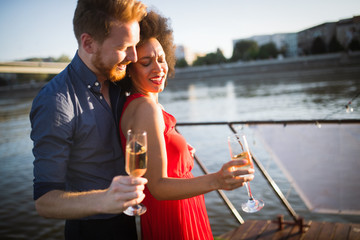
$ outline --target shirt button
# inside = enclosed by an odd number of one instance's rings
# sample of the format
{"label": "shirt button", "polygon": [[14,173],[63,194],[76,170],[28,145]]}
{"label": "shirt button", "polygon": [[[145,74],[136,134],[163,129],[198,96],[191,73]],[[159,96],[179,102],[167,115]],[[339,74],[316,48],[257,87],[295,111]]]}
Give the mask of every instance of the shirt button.
{"label": "shirt button", "polygon": [[101,101],[103,98],[103,96],[100,96]]}
{"label": "shirt button", "polygon": [[89,90],[91,87],[91,85],[90,85],[87,86]]}
{"label": "shirt button", "polygon": [[99,82],[95,82],[95,86],[99,86]]}

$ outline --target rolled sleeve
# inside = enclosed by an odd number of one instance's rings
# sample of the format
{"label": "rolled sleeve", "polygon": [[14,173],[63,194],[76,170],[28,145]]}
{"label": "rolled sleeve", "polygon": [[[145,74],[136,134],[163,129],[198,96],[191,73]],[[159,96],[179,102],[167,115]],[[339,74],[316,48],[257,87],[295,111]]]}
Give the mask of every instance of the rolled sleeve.
{"label": "rolled sleeve", "polygon": [[66,181],[66,170],[69,159],[70,149],[72,142],[72,128],[73,110],[70,104],[69,105],[61,95],[49,96],[45,95],[40,95],[34,100],[32,109],[30,114],[31,126],[32,126],[31,137],[34,143],[33,153],[35,158],[34,163],[34,198],[38,198],[45,193],[54,189],[63,189]]}
{"label": "rolled sleeve", "polygon": [[34,183],[34,186],[33,199],[36,200],[48,192],[54,190],[65,190],[65,183],[61,183],[43,182]]}

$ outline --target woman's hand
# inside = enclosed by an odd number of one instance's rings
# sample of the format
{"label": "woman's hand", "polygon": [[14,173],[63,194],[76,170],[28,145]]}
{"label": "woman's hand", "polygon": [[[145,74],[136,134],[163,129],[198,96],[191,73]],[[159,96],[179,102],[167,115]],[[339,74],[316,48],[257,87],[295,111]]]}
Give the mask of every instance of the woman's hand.
{"label": "woman's hand", "polygon": [[[217,189],[228,190],[232,190],[243,186],[245,182],[251,181],[254,177],[253,172],[254,174],[254,169],[238,170],[232,171],[233,168],[242,165],[246,164],[247,160],[231,160],[223,165],[221,169],[221,170],[216,173],[217,185],[218,185]],[[247,176],[242,176],[245,175]]]}
{"label": "woman's hand", "polygon": [[188,144],[188,148],[190,153],[192,157],[194,157],[196,150],[192,145]]}

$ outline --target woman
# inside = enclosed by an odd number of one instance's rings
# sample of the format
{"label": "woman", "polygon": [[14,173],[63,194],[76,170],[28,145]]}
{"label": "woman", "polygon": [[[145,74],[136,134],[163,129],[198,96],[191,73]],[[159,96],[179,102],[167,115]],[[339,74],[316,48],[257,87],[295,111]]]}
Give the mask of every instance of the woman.
{"label": "woman", "polygon": [[243,185],[245,181],[250,181],[254,177],[240,177],[236,175],[253,173],[253,170],[237,171],[232,172],[228,170],[233,166],[243,164],[242,160],[229,162],[223,165],[222,169],[218,172],[198,177],[194,177],[191,173],[193,165],[193,159],[190,147],[182,136],[175,131],[176,119],[164,110],[158,101],[158,94],[163,91],[166,84],[167,76],[173,74],[175,62],[172,30],[168,27],[167,20],[154,12],[150,12],[140,24],[140,42],[137,46],[138,62],[130,64],[128,71],[128,77],[120,83],[130,92],[124,107],[120,122],[120,127],[123,149],[125,149],[125,135],[128,129],[137,130],[146,130],[148,137],[148,167],[145,176],[149,181],[144,192],[146,196],[143,203],[147,208],[147,212],[141,216],[142,239],[213,239],[207,214],[203,194],[218,189],[232,190]]}

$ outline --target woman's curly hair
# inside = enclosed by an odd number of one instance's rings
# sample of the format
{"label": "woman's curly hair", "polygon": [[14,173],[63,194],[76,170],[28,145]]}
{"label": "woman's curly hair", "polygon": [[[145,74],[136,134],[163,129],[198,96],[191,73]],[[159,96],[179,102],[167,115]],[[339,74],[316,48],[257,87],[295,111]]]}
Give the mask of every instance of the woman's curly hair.
{"label": "woman's curly hair", "polygon": [[[136,46],[140,46],[150,39],[153,38],[157,39],[161,45],[165,53],[166,59],[168,66],[168,78],[174,77],[175,73],[175,66],[176,62],[175,51],[176,47],[174,43],[173,32],[170,26],[169,19],[164,17],[152,10],[144,17],[144,18],[140,23],[140,41]],[[128,75],[118,83],[127,93],[131,90],[131,80]],[[130,68],[132,63],[131,62],[129,66]],[[166,79],[165,86],[167,83]]]}
{"label": "woman's curly hair", "polygon": [[173,31],[170,26],[169,19],[162,16],[151,10],[144,19],[140,23],[140,41],[137,46],[141,46],[145,42],[151,38],[157,39],[161,45],[164,51],[166,56],[166,60],[169,68],[168,73],[168,77],[173,77],[175,72],[175,62],[176,64],[175,50],[176,48],[174,44]]}

